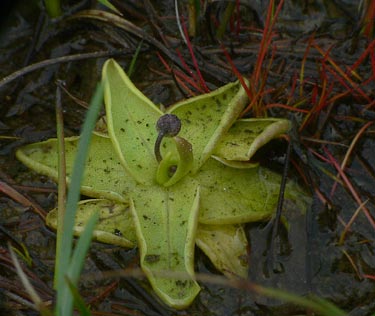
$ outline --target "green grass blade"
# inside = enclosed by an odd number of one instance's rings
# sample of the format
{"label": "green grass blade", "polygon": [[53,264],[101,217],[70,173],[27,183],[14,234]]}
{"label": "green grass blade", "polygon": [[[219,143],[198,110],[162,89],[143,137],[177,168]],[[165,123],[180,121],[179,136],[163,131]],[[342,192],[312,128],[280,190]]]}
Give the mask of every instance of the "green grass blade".
{"label": "green grass blade", "polygon": [[73,283],[67,276],[65,279],[65,280],[68,285],[71,292],[73,296],[74,302],[74,304],[78,311],[80,316],[91,316],[91,312],[90,311],[86,305],[82,297],[79,293],[76,286]]}
{"label": "green grass blade", "polygon": [[99,213],[94,213],[89,219],[85,226],[85,228],[78,241],[73,253],[71,261],[69,266],[68,275],[74,286],[77,283],[82,270],[85,258],[89,248],[95,227],[99,218]]}
{"label": "green grass blade", "polygon": [[299,306],[302,306],[323,316],[344,316],[348,314],[337,307],[333,304],[323,299],[315,297],[317,296],[303,297],[299,296],[288,292],[277,289],[261,287],[262,286],[256,286],[258,292],[266,296],[281,300],[295,304]]}
{"label": "green grass blade", "polygon": [[65,282],[65,277],[67,274],[70,263],[73,243],[73,230],[76,210],[80,195],[80,184],[82,179],[84,167],[89,146],[92,132],[94,128],[97,116],[102,103],[103,95],[103,86],[101,83],[97,88],[90,104],[90,108],[86,117],[78,146],[77,155],[73,169],[70,188],[67,199],[66,210],[63,223],[63,233],[59,252],[56,256],[59,260],[59,268],[57,272],[57,299],[56,314],[59,316],[67,316],[72,314],[73,306],[73,302],[71,293]]}
{"label": "green grass blade", "polygon": [[61,5],[60,0],[45,0],[44,2],[48,14],[51,18],[55,18],[61,15]]}
{"label": "green grass blade", "polygon": [[63,230],[63,221],[65,213],[66,195],[66,159],[65,154],[64,131],[63,110],[62,106],[61,91],[61,87],[58,85],[56,92],[56,129],[58,145],[57,149],[58,151],[58,202],[57,206],[58,212],[57,231],[56,236],[56,258],[54,280],[54,288],[57,289],[57,278],[59,267],[60,258],[57,256],[61,254],[60,250],[62,237],[64,233]]}
{"label": "green grass blade", "polygon": [[320,306],[322,315],[331,316],[343,316],[348,314],[345,312],[332,303],[322,298],[313,296],[312,299],[314,301]]}
{"label": "green grass blade", "polygon": [[80,316],[90,316],[91,314],[89,310],[77,289],[79,277],[81,273],[84,263],[87,252],[91,243],[91,239],[96,225],[99,218],[99,213],[94,213],[89,219],[85,226],[84,230],[81,235],[74,250],[67,275],[65,279],[69,288],[71,296],[75,306],[80,312]]}
{"label": "green grass blade", "polygon": [[129,78],[130,77],[131,77],[135,70],[135,65],[141,49],[143,43],[143,39],[139,44],[133,56],[127,72]]}
{"label": "green grass blade", "polygon": [[111,3],[109,2],[111,1],[105,0],[98,0],[98,2],[99,2],[106,7],[113,11],[117,14],[122,15],[122,13]]}

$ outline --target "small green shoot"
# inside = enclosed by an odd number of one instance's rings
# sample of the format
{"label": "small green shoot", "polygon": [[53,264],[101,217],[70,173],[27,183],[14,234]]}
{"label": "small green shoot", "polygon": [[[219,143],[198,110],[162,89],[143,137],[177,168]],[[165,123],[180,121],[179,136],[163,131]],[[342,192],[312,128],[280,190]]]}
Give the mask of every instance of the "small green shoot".
{"label": "small green shoot", "polygon": [[12,247],[13,251],[19,255],[23,260],[23,261],[27,263],[28,266],[31,266],[32,264],[32,259],[29,252],[28,251],[26,247],[23,243],[20,243],[21,246],[23,251],[21,251],[18,249],[14,247]]}
{"label": "small green shoot", "polygon": [[51,18],[55,18],[61,15],[61,5],[60,0],[44,0],[44,3],[48,14]]}
{"label": "small green shoot", "polygon": [[34,304],[35,305],[35,309],[39,311],[42,316],[51,316],[51,313],[37,293],[31,284],[27,276],[24,272],[19,262],[13,249],[9,244],[8,248],[14,265],[16,269],[17,273],[20,278],[22,283]]}
{"label": "small green shoot", "polygon": [[106,0],[98,0],[98,2],[99,2],[103,5],[116,13],[120,15],[122,15],[122,14],[110,1]]}
{"label": "small green shoot", "polygon": [[216,36],[218,40],[221,40],[222,39],[228,24],[230,20],[233,15],[234,10],[236,6],[236,3],[234,2],[229,2],[228,1],[227,6],[223,14],[221,23],[220,24],[216,31]]}
{"label": "small green shoot", "polygon": [[139,43],[139,44],[133,56],[128,69],[128,76],[131,77],[134,72],[135,68],[135,65],[141,49],[142,48],[143,40]]}

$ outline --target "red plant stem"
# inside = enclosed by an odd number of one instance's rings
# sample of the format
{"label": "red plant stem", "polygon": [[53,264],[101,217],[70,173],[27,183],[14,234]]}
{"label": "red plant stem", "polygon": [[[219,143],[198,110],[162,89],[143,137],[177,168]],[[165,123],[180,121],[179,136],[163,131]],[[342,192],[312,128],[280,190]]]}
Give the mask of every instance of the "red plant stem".
{"label": "red plant stem", "polygon": [[317,102],[318,96],[318,88],[319,88],[317,83],[315,83],[314,82],[312,91],[311,96],[311,104],[315,104]]}
{"label": "red plant stem", "polygon": [[257,84],[259,79],[264,59],[272,38],[272,30],[277,19],[277,17],[280,12],[284,2],[284,0],[280,1],[275,12],[272,17],[272,12],[275,4],[275,0],[271,0],[268,7],[267,16],[262,38],[259,51],[255,70],[253,74],[253,84]]}
{"label": "red plant stem", "polygon": [[172,69],[171,68],[160,53],[157,51],[156,53],[158,57],[164,66],[166,68],[168,72],[172,72]]}
{"label": "red plant stem", "polygon": [[307,149],[313,154],[313,155],[317,157],[322,161],[328,163],[332,162],[327,158],[316,151],[310,148]]}
{"label": "red plant stem", "polygon": [[196,94],[186,85],[186,81],[188,83],[198,91],[202,93],[204,93],[204,92],[200,87],[200,86],[196,84],[193,80],[182,72],[177,69],[172,69],[165,60],[159,53],[157,53],[159,58],[168,72],[174,75],[175,78],[179,85],[188,93],[193,96]]}
{"label": "red plant stem", "polygon": [[375,51],[372,51],[370,54],[371,59],[372,73],[372,80],[375,81]]}
{"label": "red plant stem", "polygon": [[370,3],[369,4],[366,10],[364,21],[364,28],[363,33],[369,38],[373,36],[375,15],[375,3],[373,0],[368,2]]}
{"label": "red plant stem", "polygon": [[330,98],[327,102],[328,104],[332,104],[333,103],[341,98],[342,98],[348,95],[349,93],[350,95],[350,91],[347,90],[347,91],[342,92],[337,94]]}
{"label": "red plant stem", "polygon": [[258,91],[255,91],[255,96],[253,91],[252,93],[253,97],[253,98],[250,99],[250,103],[243,111],[240,116],[242,117],[243,116],[257,103],[262,92],[260,90],[256,90]]}
{"label": "red plant stem", "polygon": [[373,106],[375,105],[375,100],[372,101],[372,102],[367,105],[366,106],[363,110],[367,110]]}
{"label": "red plant stem", "polygon": [[342,250],[342,252],[346,257],[350,263],[357,276],[361,281],[362,277],[360,272],[359,272],[358,268],[355,263],[353,259],[349,254],[348,251],[344,250]]}
{"label": "red plant stem", "polygon": [[90,299],[89,304],[89,305],[93,305],[104,300],[109,296],[111,292],[115,291],[118,286],[119,282],[120,281],[113,281],[113,282],[106,287],[105,287],[103,291]]}
{"label": "red plant stem", "polygon": [[197,60],[195,56],[193,48],[191,43],[190,38],[188,34],[187,28],[185,23],[183,17],[181,18],[182,22],[183,30],[185,34],[188,49],[191,56],[194,67],[198,76],[201,87],[203,88],[205,92],[210,92],[210,91],[205,82],[199,68]]}
{"label": "red plant stem", "polygon": [[337,63],[332,60],[333,59],[329,57],[329,52],[324,52],[318,45],[314,44],[313,45],[315,49],[316,49],[324,56],[324,60],[327,60],[331,65],[338,73],[340,75],[348,82],[350,86],[351,86],[362,96],[369,102],[371,102],[371,98],[355,83],[351,80],[347,74],[337,65]]}
{"label": "red plant stem", "polygon": [[287,100],[287,104],[290,104],[293,99],[294,94],[296,89],[297,83],[297,75],[295,72],[293,76],[292,84],[289,95]]}
{"label": "red plant stem", "polygon": [[324,78],[323,82],[323,86],[321,96],[319,99],[319,101],[315,109],[313,114],[315,114],[319,112],[325,107],[328,105],[327,100],[328,97],[331,93],[333,89],[334,84],[332,83],[330,84],[328,90],[327,87],[328,79],[326,74],[324,71],[325,67],[324,66],[323,72]]}
{"label": "red plant stem", "polygon": [[341,85],[347,89],[349,93],[353,93],[353,88],[352,88],[344,81],[342,77],[339,76],[335,70],[328,66],[324,68],[334,76]]}
{"label": "red plant stem", "polygon": [[318,103],[313,106],[299,128],[299,131],[301,131],[311,122],[312,118],[316,116],[318,112],[319,112],[325,107],[328,105],[327,100],[328,96],[329,96],[333,89],[333,84],[332,82],[327,90],[327,85],[328,81],[327,76],[323,68],[322,73],[322,89],[320,97]]}
{"label": "red plant stem", "polygon": [[369,54],[374,54],[375,42],[375,38],[368,46],[366,49],[357,60],[349,69],[347,72],[350,73],[354,71],[354,70],[358,68],[358,67],[364,60],[367,56]]}
{"label": "red plant stem", "polygon": [[366,200],[360,205],[359,206],[354,213],[348,222],[344,225],[344,229],[341,234],[338,244],[341,245],[343,244],[347,233],[352,225],[359,214],[362,208],[368,201],[369,200]]}
{"label": "red plant stem", "polygon": [[300,78],[299,76],[300,82],[300,88],[299,93],[301,98],[303,95],[303,90],[304,74],[305,66],[310,49],[313,42],[314,41],[315,33],[313,33],[310,37],[308,41],[307,45],[302,61],[301,65]]}
{"label": "red plant stem", "polygon": [[304,109],[295,108],[295,107],[283,104],[277,103],[271,103],[273,104],[268,104],[266,105],[266,109],[274,108],[275,107],[287,109],[287,110],[301,113],[305,113],[305,114],[309,113],[309,111]]}
{"label": "red plant stem", "polygon": [[[365,80],[362,81],[362,85],[365,86],[369,84],[374,81],[374,77],[375,78],[373,74],[371,74],[371,76]],[[373,72],[375,69],[375,59],[374,61],[372,57],[371,59],[371,63],[372,69]]]}
{"label": "red plant stem", "polygon": [[335,159],[326,147],[323,148],[330,161],[336,169],[338,172],[343,181],[355,200],[356,200],[357,204],[362,206],[361,209],[367,218],[373,228],[375,229],[375,223],[374,219],[365,205],[362,205],[364,203],[363,202],[356,191],[348,178]]}
{"label": "red plant stem", "polygon": [[[373,122],[369,121],[371,122],[367,122],[358,132],[353,139],[349,147],[341,164],[341,169],[344,171],[347,165],[349,158],[351,155],[359,139],[363,134],[373,123]],[[337,186],[337,182],[335,182],[332,187],[331,191],[330,196],[333,196]]]}
{"label": "red plant stem", "polygon": [[364,275],[361,275],[365,278],[370,279],[375,281],[375,275],[362,274]]}
{"label": "red plant stem", "polygon": [[205,91],[194,81],[191,78],[181,71],[180,71],[176,69],[173,71],[176,77],[176,79],[180,85],[181,86],[186,90],[186,92],[192,96],[197,95],[185,84],[187,83],[191,86],[195,88],[195,90],[201,93],[205,93]]}
{"label": "red plant stem", "polygon": [[232,70],[240,82],[242,86],[246,92],[250,100],[254,99],[253,93],[251,91],[245,82],[243,78],[243,77],[234,64],[232,59],[226,49],[222,42],[220,45],[227,60],[231,66]]}
{"label": "red plant stem", "polygon": [[6,183],[0,180],[0,192],[4,193],[5,194],[15,201],[21,204],[26,207],[32,207],[38,215],[39,214],[45,221],[46,213],[40,206],[38,206],[35,202],[31,201],[19,192]]}
{"label": "red plant stem", "polygon": [[186,63],[181,53],[177,48],[176,51],[176,52],[185,70],[193,79],[194,80],[198,82],[199,80],[199,79],[196,75]]}

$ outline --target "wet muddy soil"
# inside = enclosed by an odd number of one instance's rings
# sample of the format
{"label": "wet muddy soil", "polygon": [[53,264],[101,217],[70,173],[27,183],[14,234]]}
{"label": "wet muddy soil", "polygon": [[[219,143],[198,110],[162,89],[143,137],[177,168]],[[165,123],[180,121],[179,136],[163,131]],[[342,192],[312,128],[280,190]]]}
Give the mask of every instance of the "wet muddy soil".
{"label": "wet muddy soil", "polygon": [[[48,178],[32,172],[15,159],[15,150],[22,145],[56,136],[55,107],[56,81],[62,81],[66,90],[63,97],[65,136],[79,135],[89,100],[100,77],[101,66],[107,58],[114,57],[128,70],[136,49],[141,47],[132,78],[136,85],[157,104],[169,105],[180,99],[205,92],[197,70],[210,90],[237,79],[232,63],[243,76],[254,80],[262,39],[261,31],[267,24],[268,1],[239,1],[220,35],[216,30],[224,20],[229,1],[203,2],[197,17],[195,34],[190,34],[188,44],[184,43],[178,25],[173,1],[112,1],[136,29],[124,29],[114,22],[85,17],[80,12],[90,9],[108,10],[94,1],[66,1],[63,5],[63,16],[53,20],[46,14],[41,2],[15,2],[2,20],[0,26],[0,300],[0,315],[37,315],[11,264],[8,243],[29,257],[29,266],[25,261],[24,268],[40,296],[52,306],[54,298],[53,281],[55,246],[55,234],[46,227],[40,215],[56,207],[56,185]],[[288,227],[284,228],[276,248],[276,265],[272,270],[267,267],[266,260],[269,249],[270,227],[268,223],[247,224],[246,231],[251,244],[249,281],[303,295],[311,293],[328,300],[352,315],[372,315],[375,311],[375,205],[374,110],[375,67],[374,40],[362,32],[364,11],[356,1],[285,1],[274,27],[272,41],[262,62],[261,73],[254,85],[261,92],[257,97],[258,110],[252,109],[244,116],[274,116],[290,118],[295,124],[290,176],[311,192],[312,202],[306,212],[287,213]],[[80,293],[96,315],[309,315],[307,309],[240,289],[208,282],[202,284],[202,293],[188,310],[177,312],[166,308],[150,291],[146,280],[134,278],[92,280],[87,277],[82,280]],[[84,275],[99,275],[107,271],[139,266],[139,252],[93,242],[84,270]],[[270,143],[259,156],[261,163],[281,172],[285,156],[286,144],[282,141]],[[214,275],[218,273],[197,249],[196,270],[200,273]],[[179,8],[182,23],[188,25],[189,12],[186,1],[181,1]],[[366,208],[353,217],[362,201]],[[343,239],[344,226],[353,221]],[[196,85],[180,81],[189,77]],[[24,68],[44,61],[34,69]],[[25,199],[20,199],[14,191],[22,194]],[[9,78],[16,70],[21,72]]]}

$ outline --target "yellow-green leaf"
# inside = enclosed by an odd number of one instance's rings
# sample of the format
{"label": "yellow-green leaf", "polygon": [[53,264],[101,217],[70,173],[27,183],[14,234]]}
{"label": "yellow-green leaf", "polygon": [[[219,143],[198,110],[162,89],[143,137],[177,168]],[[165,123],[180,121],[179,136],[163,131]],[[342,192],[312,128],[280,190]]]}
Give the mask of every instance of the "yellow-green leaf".
{"label": "yellow-green leaf", "polygon": [[[238,277],[246,278],[248,270],[248,243],[242,226],[238,225],[206,225],[200,224],[197,229],[197,233],[195,243],[210,259],[214,266],[221,272],[229,278]],[[79,202],[76,215],[74,231],[75,235],[79,236],[91,215],[95,212],[99,212],[99,220],[94,231],[94,238],[96,241],[128,248],[137,246],[137,242],[135,228],[132,216],[128,204],[119,203],[104,199],[90,199]],[[47,214],[46,223],[50,228],[57,229],[57,209],[55,208]]]}
{"label": "yellow-green leaf", "polygon": [[[201,186],[201,197],[199,222],[207,224],[236,224],[263,220],[270,217],[275,211],[278,199],[281,180],[281,175],[262,167],[256,167],[248,169],[235,169],[224,165],[213,159],[209,159],[199,172],[196,177]],[[289,181],[286,188],[286,199],[290,198],[294,200],[300,200],[305,194]]]}
{"label": "yellow-green leaf", "polygon": [[167,111],[178,116],[182,123],[181,131],[179,135],[187,140],[192,144],[193,148],[195,163],[194,169],[197,170],[208,158],[213,151],[215,146],[223,135],[230,127],[236,119],[246,104],[247,96],[239,82],[235,82],[226,85],[212,92],[185,100],[176,104]]}
{"label": "yellow-green leaf", "polygon": [[[98,198],[106,198],[120,202],[128,201],[127,197],[128,193],[132,191],[136,183],[129,174],[125,172],[113,150],[112,144],[109,138],[93,133],[84,173],[81,190],[85,195]],[[30,168],[40,173],[48,176],[57,181],[58,173],[58,152],[57,139],[50,139],[46,141],[27,145],[20,148],[16,151],[17,158]],[[79,137],[65,138],[65,150],[67,181],[71,174],[77,149]]]}
{"label": "yellow-green leaf", "polygon": [[157,136],[157,132],[155,126],[158,119],[163,113],[145,96],[135,86],[126,75],[120,66],[113,59],[109,59],[103,66],[103,82],[105,82],[105,100],[108,128],[108,132],[119,159],[123,166],[134,178],[137,182],[150,185],[155,181],[156,170],[158,165],[154,155],[154,144]]}
{"label": "yellow-green leaf", "polygon": [[217,157],[225,160],[226,161],[249,161],[256,152],[259,149],[271,140],[287,132],[290,128],[290,121],[284,119],[270,118],[258,119],[260,118],[252,118],[250,119],[243,119],[236,121],[226,134],[221,139],[215,149],[213,154]]}
{"label": "yellow-green leaf", "polygon": [[211,156],[211,157],[216,160],[229,167],[240,169],[245,169],[257,167],[259,166],[259,163],[257,162],[244,161],[232,160],[228,160],[224,158],[214,155]]}
{"label": "yellow-green leaf", "polygon": [[141,265],[156,293],[170,306],[179,309],[187,307],[194,299],[201,289],[194,279],[194,248],[199,206],[199,185],[194,179],[188,177],[172,186],[167,188],[161,187],[154,187],[152,191],[142,187],[132,194],[131,209],[133,214],[141,257]]}
{"label": "yellow-green leaf", "polygon": [[247,278],[248,272],[248,254],[249,248],[245,233],[242,226],[238,225],[207,225],[199,224],[196,239],[196,243],[199,247],[206,254],[217,269],[229,278]]}
{"label": "yellow-green leaf", "polygon": [[[127,204],[117,203],[104,199],[90,199],[90,200],[79,201],[75,221],[74,232],[76,236],[80,235],[89,219],[95,212],[99,212],[99,219],[94,231],[93,234],[94,239],[101,242],[128,248],[133,247],[137,244],[136,235],[133,226],[133,219]],[[56,229],[57,227],[57,209],[55,208],[48,213],[46,220],[46,224],[50,227]]]}

